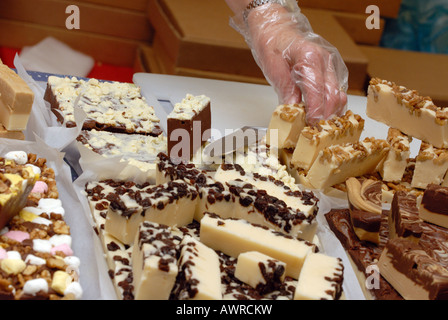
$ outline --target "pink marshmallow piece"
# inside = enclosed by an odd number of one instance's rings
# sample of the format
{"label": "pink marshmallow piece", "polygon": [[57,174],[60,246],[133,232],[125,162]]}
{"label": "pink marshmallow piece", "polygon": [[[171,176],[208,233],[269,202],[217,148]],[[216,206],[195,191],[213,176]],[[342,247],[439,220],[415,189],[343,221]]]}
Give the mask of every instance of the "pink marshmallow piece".
{"label": "pink marshmallow piece", "polygon": [[41,193],[43,194],[47,192],[48,190],[48,186],[45,182],[41,181],[36,181],[36,182],[31,192],[34,193]]}
{"label": "pink marshmallow piece", "polygon": [[50,253],[54,255],[56,255],[57,252],[62,252],[67,256],[71,256],[73,255],[73,251],[72,250],[68,244],[62,244],[55,246],[51,249]]}
{"label": "pink marshmallow piece", "polygon": [[0,260],[7,258],[7,251],[4,249],[0,247]]}
{"label": "pink marshmallow piece", "polygon": [[9,231],[3,235],[15,241],[21,242],[25,240],[30,238],[30,237],[29,233],[21,231]]}

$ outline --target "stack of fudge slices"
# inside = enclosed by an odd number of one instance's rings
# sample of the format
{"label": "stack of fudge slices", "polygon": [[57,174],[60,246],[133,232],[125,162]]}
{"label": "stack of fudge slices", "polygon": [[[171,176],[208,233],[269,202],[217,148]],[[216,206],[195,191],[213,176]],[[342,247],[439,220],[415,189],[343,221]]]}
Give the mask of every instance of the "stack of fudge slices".
{"label": "stack of fudge slices", "polygon": [[313,193],[291,187],[275,177],[246,170],[239,164],[222,164],[215,173],[201,170],[191,163],[175,161],[166,154],[160,153],[157,158],[156,184],[109,180],[93,181],[86,184],[85,190],[96,225],[95,229],[103,245],[111,277],[119,299],[339,299],[342,294],[343,272],[344,268],[341,259],[321,253],[315,237],[318,200]]}
{"label": "stack of fudge slices", "polygon": [[26,128],[31,111],[34,99],[34,94],[33,92],[22,78],[7,66],[3,64],[0,59],[0,138],[18,139],[22,141],[25,137],[23,132]]}
{"label": "stack of fudge slices", "polygon": [[77,140],[82,144],[97,153],[105,157],[121,156],[122,160],[126,161],[144,171],[154,169],[149,165],[154,163],[156,155],[160,152],[166,152],[167,145],[166,136],[163,135],[163,131],[159,125],[160,121],[156,115],[153,107],[149,105],[141,94],[140,88],[133,84],[116,82],[105,82],[94,79],[81,79],[65,77],[49,76],[44,99],[50,103],[52,110],[59,122],[67,127],[76,127],[74,112],[75,108],[81,108],[87,116],[83,124],[82,130]]}
{"label": "stack of fudge slices", "polygon": [[0,157],[0,175],[1,179],[0,208],[0,300],[37,300],[80,299],[82,295],[82,289],[79,280],[80,259],[75,256],[71,247],[72,239],[69,227],[64,220],[65,211],[60,200],[55,178],[54,170],[46,166],[46,159],[37,157],[33,154],[28,154],[22,151],[12,151]]}
{"label": "stack of fudge slices", "polygon": [[[370,83],[367,108],[367,115],[390,126],[388,140],[390,146],[387,156],[378,168],[381,178],[395,184],[390,195],[384,193],[382,182],[372,177],[351,177],[345,181],[349,209],[332,210],[325,215],[330,227],[342,244],[359,273],[360,283],[367,297],[375,299],[443,300],[448,298],[448,278],[447,241],[448,237],[447,200],[448,190],[445,179],[447,169],[446,158],[445,128],[447,124],[443,108],[436,107],[429,98],[419,96],[417,92],[380,79],[372,79]],[[409,159],[409,143],[413,138],[422,140],[419,152],[415,159]],[[390,209],[385,210],[382,205],[385,196],[392,198]]]}

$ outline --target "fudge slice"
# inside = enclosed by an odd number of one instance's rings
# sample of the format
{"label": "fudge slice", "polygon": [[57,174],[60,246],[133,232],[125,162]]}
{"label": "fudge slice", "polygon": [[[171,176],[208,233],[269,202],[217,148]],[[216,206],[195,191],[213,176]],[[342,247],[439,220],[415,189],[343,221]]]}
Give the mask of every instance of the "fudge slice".
{"label": "fudge slice", "polygon": [[437,107],[430,98],[421,96],[418,92],[396,84],[390,81],[375,78],[371,78],[368,89],[367,106],[366,112],[369,117],[399,130],[408,135],[426,142],[438,148],[448,148],[448,120],[446,108]]}
{"label": "fudge slice", "polygon": [[150,221],[171,226],[183,226],[192,223],[197,203],[198,193],[196,188],[182,180],[175,180],[165,184],[144,186],[143,188],[135,185],[128,189],[122,190],[118,189],[116,194],[110,196],[111,200],[108,209],[105,226],[105,230],[122,242],[128,245],[133,242],[139,226],[142,221]]}
{"label": "fudge slice", "polygon": [[301,103],[299,104],[283,104],[276,107],[271,117],[266,136],[266,141],[267,145],[281,149],[284,148],[293,148],[296,144],[301,132],[306,125],[306,115],[305,106]]}
{"label": "fudge slice", "polygon": [[173,234],[170,227],[146,221],[140,225],[134,241],[132,255],[133,283],[135,300],[167,300],[174,286],[178,272],[177,256],[180,239]]}
{"label": "fudge slice", "polygon": [[83,129],[88,130],[93,129],[124,133],[135,133],[156,136],[162,134],[162,130],[159,125],[160,121],[156,115],[153,107],[149,105],[141,94],[140,88],[133,84],[116,82],[101,82],[95,79],[86,80],[82,79],[65,77],[50,76],[47,83],[47,87],[44,98],[48,101],[59,122],[63,123],[68,127],[72,127],[76,126],[74,115],[74,108],[79,107],[88,115],[84,122]]}
{"label": "fudge slice", "polygon": [[242,219],[224,219],[215,214],[206,213],[200,222],[200,241],[215,250],[220,251],[230,256],[237,258],[241,253],[251,251],[257,251],[286,263],[286,275],[298,279],[302,266],[308,254],[317,250],[316,246],[310,242],[292,237],[265,227],[251,223]]}
{"label": "fudge slice", "polygon": [[411,183],[411,187],[425,189],[429,183],[441,184],[448,169],[448,150],[437,148],[432,145],[422,141],[419,152],[416,158],[414,173]]}
{"label": "fudge slice", "polygon": [[352,224],[355,232],[359,239],[365,241],[369,241],[376,244],[379,244],[379,233],[381,224],[382,206],[382,184],[379,180],[365,179],[360,179],[352,177],[346,180],[347,196]]}
{"label": "fudge slice", "polygon": [[308,126],[303,129],[293,152],[291,162],[293,166],[307,170],[311,167],[313,163],[316,159],[320,151],[332,145],[358,142],[364,128],[365,121],[358,115],[349,110],[348,110],[344,116],[339,117],[335,117],[329,120],[321,120],[316,126]]}
{"label": "fudge slice", "polygon": [[422,222],[419,216],[419,212],[416,195],[400,190],[395,192],[391,206],[389,216],[389,239],[400,238],[405,238],[411,241],[418,243],[423,233]]}
{"label": "fudge slice", "polygon": [[343,182],[350,177],[356,177],[375,172],[378,165],[386,155],[389,149],[389,144],[384,140],[372,138],[365,138],[364,140],[356,143],[351,143],[339,145],[335,145],[328,147],[321,151],[308,172],[306,178],[313,187],[317,189],[325,189],[339,183]]}
{"label": "fudge slice", "polygon": [[426,221],[443,227],[448,228],[448,187],[444,187],[439,185],[433,184],[429,184],[426,189],[423,195],[422,200],[420,204],[419,209],[420,218]]}
{"label": "fudge slice", "polygon": [[21,164],[7,158],[1,157],[0,160],[0,229],[7,225],[10,220],[16,215],[26,206],[28,197],[32,190],[38,178],[31,167],[27,166],[23,163]]}
{"label": "fudge slice", "polygon": [[387,156],[381,164],[380,163],[379,171],[384,181],[395,182],[400,182],[402,179],[406,169],[407,164],[410,154],[410,144],[413,138],[404,134],[400,131],[394,128],[389,128],[387,137],[387,141],[390,145],[390,149]]}
{"label": "fudge slice", "polygon": [[31,111],[34,99],[34,94],[33,92],[22,78],[15,72],[1,62],[0,63],[0,124],[2,124],[7,131],[21,131],[26,129],[26,128]]}
{"label": "fudge slice", "polygon": [[175,104],[173,109],[167,118],[168,154],[171,158],[187,161],[191,160],[196,151],[211,137],[211,109],[210,98],[203,95],[195,96],[188,93],[182,101]]}
{"label": "fudge slice", "polygon": [[339,299],[342,293],[343,276],[344,268],[341,258],[332,257],[319,253],[310,253],[307,257],[301,271],[294,297],[294,300],[335,300]]}
{"label": "fudge slice", "polygon": [[182,238],[179,261],[179,277],[177,285],[173,290],[172,294],[172,298],[183,300],[222,300],[221,278],[220,263],[219,257],[215,251],[196,239],[188,235]]}
{"label": "fudge slice", "polygon": [[448,299],[448,270],[438,262],[430,257],[419,245],[406,239],[398,238],[389,241],[382,253],[378,262],[379,270],[388,282],[392,284],[397,291],[407,300],[444,300]]}

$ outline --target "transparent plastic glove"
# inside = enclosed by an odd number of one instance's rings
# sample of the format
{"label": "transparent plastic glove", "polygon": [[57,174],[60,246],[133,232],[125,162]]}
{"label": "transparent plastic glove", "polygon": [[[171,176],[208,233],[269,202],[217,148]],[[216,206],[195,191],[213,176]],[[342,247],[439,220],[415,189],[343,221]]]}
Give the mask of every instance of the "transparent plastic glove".
{"label": "transparent plastic glove", "polygon": [[243,35],[251,50],[256,61],[267,79],[277,92],[280,103],[298,103],[303,101],[307,109],[307,123],[315,124],[322,119],[328,119],[335,115],[340,115],[345,112],[347,97],[348,70],[337,49],[321,37],[313,32],[308,20],[300,11],[295,0],[284,0],[277,3],[268,3],[251,10],[245,20],[242,14],[231,18],[231,25]]}

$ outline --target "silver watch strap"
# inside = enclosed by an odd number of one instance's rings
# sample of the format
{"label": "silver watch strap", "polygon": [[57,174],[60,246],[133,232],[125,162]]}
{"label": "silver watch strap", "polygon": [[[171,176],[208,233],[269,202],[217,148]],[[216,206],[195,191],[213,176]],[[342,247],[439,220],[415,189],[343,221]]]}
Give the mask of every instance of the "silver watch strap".
{"label": "silver watch strap", "polygon": [[268,3],[280,3],[279,0],[252,0],[247,6],[243,12],[243,18],[245,22],[247,22],[247,18],[251,10],[258,7]]}

